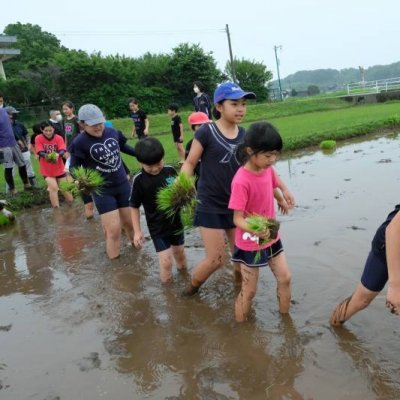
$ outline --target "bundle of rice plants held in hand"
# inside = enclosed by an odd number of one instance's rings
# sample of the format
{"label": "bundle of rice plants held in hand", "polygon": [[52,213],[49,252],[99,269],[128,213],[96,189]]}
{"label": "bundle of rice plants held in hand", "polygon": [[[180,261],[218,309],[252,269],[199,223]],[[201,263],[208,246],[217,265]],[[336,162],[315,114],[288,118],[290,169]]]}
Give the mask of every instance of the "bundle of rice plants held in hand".
{"label": "bundle of rice plants held in hand", "polygon": [[193,223],[194,212],[197,202],[196,198],[195,177],[189,177],[185,172],[180,172],[172,183],[158,191],[156,202],[159,210],[165,213],[168,217],[172,217],[179,213],[184,227],[185,229],[192,227]]}
{"label": "bundle of rice plants held in hand", "polygon": [[74,181],[72,182],[62,182],[60,185],[60,189],[64,191],[70,191],[73,195],[84,194],[90,194],[93,192],[97,194],[101,194],[101,190],[105,182],[103,176],[97,171],[93,169],[87,168],[80,166],[70,170],[70,174]]}
{"label": "bundle of rice plants held in hand", "polygon": [[[269,231],[269,237],[266,239],[259,239],[259,245],[262,246],[273,240],[277,238],[280,226],[280,222],[274,219],[270,219],[261,215],[257,214],[253,214],[246,217],[246,221],[248,224],[251,231],[259,233],[264,233]],[[256,254],[254,261],[257,262],[260,260],[261,254],[259,249]]]}
{"label": "bundle of rice plants held in hand", "polygon": [[52,151],[52,152],[46,154],[46,157],[45,157],[47,161],[53,164],[57,163],[59,156],[60,155],[56,152]]}

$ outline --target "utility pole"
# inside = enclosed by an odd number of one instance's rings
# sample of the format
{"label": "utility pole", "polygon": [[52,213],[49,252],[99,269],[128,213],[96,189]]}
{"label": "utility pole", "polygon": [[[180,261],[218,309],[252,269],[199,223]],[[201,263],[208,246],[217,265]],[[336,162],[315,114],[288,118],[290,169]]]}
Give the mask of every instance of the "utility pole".
{"label": "utility pole", "polygon": [[279,88],[280,98],[282,102],[283,100],[282,88],[281,84],[279,68],[279,60],[277,55],[277,51],[278,49],[281,50],[282,48],[282,46],[281,45],[277,46],[275,44],[274,49],[276,61],[277,70],[278,80]]}
{"label": "utility pole", "polygon": [[236,75],[234,66],[232,49],[230,37],[229,27],[227,23],[226,25],[226,31],[228,42],[230,58],[230,62],[231,68],[232,78],[235,83],[237,83],[236,80]]}

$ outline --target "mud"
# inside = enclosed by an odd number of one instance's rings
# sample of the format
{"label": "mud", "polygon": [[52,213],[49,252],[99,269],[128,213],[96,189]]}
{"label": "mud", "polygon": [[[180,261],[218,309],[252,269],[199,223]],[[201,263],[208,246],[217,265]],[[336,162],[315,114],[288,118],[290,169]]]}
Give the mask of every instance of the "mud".
{"label": "mud", "polygon": [[[296,197],[297,207],[288,217],[280,216],[282,240],[293,276],[293,298],[290,316],[282,317],[277,310],[275,285],[272,273],[267,269],[262,270],[250,322],[238,324],[233,321],[233,305],[236,292],[229,263],[214,275],[197,295],[189,299],[180,297],[188,277],[175,272],[173,285],[160,286],[156,256],[148,240],[141,252],[133,251],[125,241],[121,258],[113,263],[106,259],[99,220],[84,221],[82,207],[30,211],[19,216],[16,224],[0,232],[0,394],[1,400],[134,399],[219,399],[284,399],[363,400],[400,398],[400,372],[398,351],[399,319],[385,309],[385,290],[368,309],[353,318],[344,328],[333,330],[328,323],[329,315],[337,302],[350,294],[359,280],[373,233],[398,201],[400,173],[400,140],[394,135],[357,143],[349,141],[328,156],[319,151],[299,154],[278,162],[277,169]],[[201,259],[203,252],[197,232],[187,234],[186,250],[191,267]]]}

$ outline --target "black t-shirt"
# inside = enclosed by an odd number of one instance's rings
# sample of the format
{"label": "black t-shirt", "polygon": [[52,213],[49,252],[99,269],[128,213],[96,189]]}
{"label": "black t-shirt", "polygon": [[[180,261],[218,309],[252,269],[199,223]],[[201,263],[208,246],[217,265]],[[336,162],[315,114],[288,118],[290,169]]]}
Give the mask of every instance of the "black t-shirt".
{"label": "black t-shirt", "polygon": [[195,111],[204,113],[208,116],[210,120],[212,119],[211,106],[211,102],[207,94],[203,93],[200,94],[202,95],[194,97],[193,102],[195,110]]}
{"label": "black t-shirt", "polygon": [[228,205],[231,192],[231,182],[236,172],[240,166],[235,154],[237,145],[243,141],[245,130],[239,126],[238,135],[233,139],[226,138],[220,131],[215,123],[209,123],[201,126],[195,133],[195,139],[199,141],[203,148],[203,152],[201,156],[200,171],[200,177],[197,186],[197,197],[199,201],[197,208],[200,211],[208,213],[231,214],[232,210],[228,209]]}
{"label": "black t-shirt", "polygon": [[166,165],[157,176],[149,174],[143,170],[134,176],[132,184],[131,194],[129,200],[130,207],[139,208],[143,205],[149,232],[152,237],[159,236],[164,237],[176,234],[183,231],[183,227],[179,215],[176,215],[175,218],[169,218],[157,208],[156,197],[159,190],[164,187],[172,183],[178,173],[172,166]]}
{"label": "black t-shirt", "polygon": [[179,139],[181,135],[180,126],[182,123],[181,117],[178,115],[176,115],[171,118],[171,128],[174,139]]}
{"label": "black t-shirt", "polygon": [[136,135],[140,138],[144,136],[145,122],[146,118],[147,120],[147,115],[144,111],[139,109],[137,112],[133,112],[131,113],[131,117],[133,121],[135,127]]}

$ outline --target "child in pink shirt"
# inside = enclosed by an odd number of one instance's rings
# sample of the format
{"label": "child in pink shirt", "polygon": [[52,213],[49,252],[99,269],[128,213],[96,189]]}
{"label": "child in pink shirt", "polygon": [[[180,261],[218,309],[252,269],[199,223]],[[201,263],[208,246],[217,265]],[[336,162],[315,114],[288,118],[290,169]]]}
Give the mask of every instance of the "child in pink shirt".
{"label": "child in pink shirt", "polygon": [[[283,146],[281,137],[275,128],[267,122],[259,122],[251,125],[246,132],[243,143],[237,148],[237,157],[242,164],[232,180],[232,187],[229,208],[234,210],[234,224],[236,225],[234,250],[232,256],[232,261],[240,263],[242,278],[242,287],[235,303],[235,317],[238,322],[245,321],[249,313],[252,300],[256,292],[259,273],[259,268],[269,265],[277,281],[277,293],[280,313],[288,313],[290,304],[291,290],[291,276],[279,235],[275,239],[268,241],[271,232],[255,232],[251,230],[246,220],[249,215],[258,214],[271,219],[275,219],[275,197],[277,200],[279,209],[284,213],[294,206],[294,199],[292,195],[276,173],[273,166]],[[267,243],[260,245],[260,239]]]}

